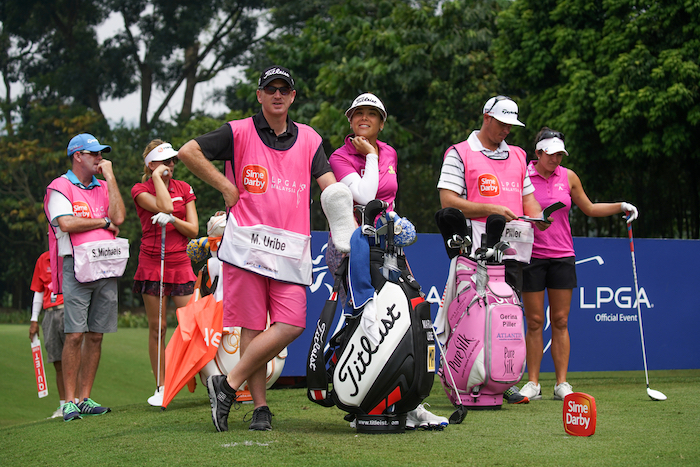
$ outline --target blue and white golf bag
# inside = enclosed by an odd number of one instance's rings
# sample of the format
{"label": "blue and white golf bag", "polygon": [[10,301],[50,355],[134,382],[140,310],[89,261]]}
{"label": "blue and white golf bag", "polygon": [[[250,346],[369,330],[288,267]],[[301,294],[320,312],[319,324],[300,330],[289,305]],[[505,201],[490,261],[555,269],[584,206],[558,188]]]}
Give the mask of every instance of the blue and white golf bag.
{"label": "blue and white golf bag", "polygon": [[[308,397],[312,401],[327,407],[334,405],[355,416],[357,432],[404,432],[406,413],[414,409],[431,391],[435,372],[435,348],[429,304],[424,298],[419,285],[409,270],[402,250],[412,236],[415,240],[415,231],[407,221],[398,219],[393,212],[386,212],[386,203],[376,199],[367,205],[363,215],[363,224],[352,236],[350,256],[343,259],[337,271],[334,288],[317,323],[307,362]],[[339,288],[346,287],[349,299],[344,318],[344,326],[329,339],[329,332],[336,312]],[[374,219],[380,214],[376,227]]]}

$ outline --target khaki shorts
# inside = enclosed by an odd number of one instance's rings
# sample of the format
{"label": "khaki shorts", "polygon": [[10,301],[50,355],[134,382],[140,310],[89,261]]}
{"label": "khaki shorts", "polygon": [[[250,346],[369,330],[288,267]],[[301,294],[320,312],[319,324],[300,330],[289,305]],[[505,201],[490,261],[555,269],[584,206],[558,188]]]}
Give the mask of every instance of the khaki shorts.
{"label": "khaki shorts", "polygon": [[76,280],[73,270],[73,257],[65,256],[63,264],[64,327],[65,333],[81,333],[85,332],[106,333],[117,332],[118,306],[118,287],[117,278],[102,279],[88,283],[81,283]]}
{"label": "khaki shorts", "polygon": [[61,361],[63,348],[65,340],[64,325],[64,313],[63,304],[56,307],[52,307],[45,310],[43,319],[41,324],[44,336],[44,344],[46,351],[45,359],[49,363]]}

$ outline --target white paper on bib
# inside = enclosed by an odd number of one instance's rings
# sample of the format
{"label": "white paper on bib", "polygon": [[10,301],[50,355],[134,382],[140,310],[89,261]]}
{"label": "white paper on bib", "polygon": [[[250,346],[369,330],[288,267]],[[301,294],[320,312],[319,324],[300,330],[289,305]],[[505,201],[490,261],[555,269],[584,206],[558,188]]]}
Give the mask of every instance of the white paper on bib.
{"label": "white paper on bib", "polygon": [[116,238],[112,240],[100,240],[83,243],[73,247],[74,270],[77,281],[83,283],[92,282],[104,278],[121,277],[126,267],[129,256],[129,249],[128,240],[123,238]]}
{"label": "white paper on bib", "polygon": [[260,224],[252,226],[239,226],[233,215],[229,214],[221,243],[219,248],[218,257],[225,262],[246,270],[281,281],[294,283],[307,286],[312,284],[312,266],[310,250],[311,246],[311,237],[301,234]]}
{"label": "white paper on bib", "polygon": [[[532,226],[529,222],[516,220],[507,222],[500,240],[510,243],[510,246],[516,250],[517,255],[504,255],[504,259],[513,259],[525,263],[529,263],[530,261],[534,239],[534,231]],[[471,221],[472,229],[472,252],[481,247],[481,236],[486,230],[486,226],[485,222],[477,221]]]}

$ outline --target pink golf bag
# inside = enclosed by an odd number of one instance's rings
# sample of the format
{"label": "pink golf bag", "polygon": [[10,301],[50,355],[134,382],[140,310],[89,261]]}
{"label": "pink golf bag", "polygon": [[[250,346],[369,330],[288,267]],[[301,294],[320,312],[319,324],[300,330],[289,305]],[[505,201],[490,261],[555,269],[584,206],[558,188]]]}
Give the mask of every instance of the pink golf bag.
{"label": "pink golf bag", "polygon": [[[524,371],[526,352],[524,329],[524,317],[519,298],[514,289],[505,282],[505,267],[502,263],[502,254],[509,254],[510,245],[499,240],[506,220],[500,215],[500,219],[489,218],[487,222],[487,233],[481,248],[477,250],[471,258],[463,248],[454,259],[454,289],[449,296],[453,297],[446,310],[445,341],[443,363],[438,374],[450,401],[457,406],[463,405],[469,408],[501,408],[504,392],[520,380]],[[454,239],[450,239],[443,233],[447,241],[448,251],[471,242],[465,232]],[[447,215],[454,215],[459,226],[461,211],[455,210]]]}

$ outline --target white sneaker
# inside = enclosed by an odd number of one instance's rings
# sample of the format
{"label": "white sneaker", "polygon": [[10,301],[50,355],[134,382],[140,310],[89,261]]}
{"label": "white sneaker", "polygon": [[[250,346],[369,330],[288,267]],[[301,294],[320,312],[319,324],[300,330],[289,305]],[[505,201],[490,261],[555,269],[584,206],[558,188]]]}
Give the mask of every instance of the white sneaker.
{"label": "white sneaker", "polygon": [[63,417],[63,405],[60,405],[52,415],[52,416],[48,418],[52,418],[50,419],[56,418]]}
{"label": "white sneaker", "polygon": [[568,382],[564,382],[554,386],[554,395],[553,400],[563,400],[569,394],[573,393],[572,386]]}
{"label": "white sneaker", "polygon": [[161,407],[163,402],[164,390],[164,386],[160,386],[160,387],[156,389],[153,396],[149,397],[147,401],[151,406],[157,407]]}
{"label": "white sneaker", "polygon": [[524,385],[522,389],[520,389],[520,394],[528,398],[530,401],[535,400],[541,400],[542,398],[541,389],[541,385],[530,381]]}
{"label": "white sneaker", "polygon": [[447,418],[435,415],[428,411],[423,404],[419,404],[415,409],[407,413],[406,422],[406,429],[411,430],[416,429],[416,427],[429,430],[433,429],[438,430],[444,429],[449,423]]}

